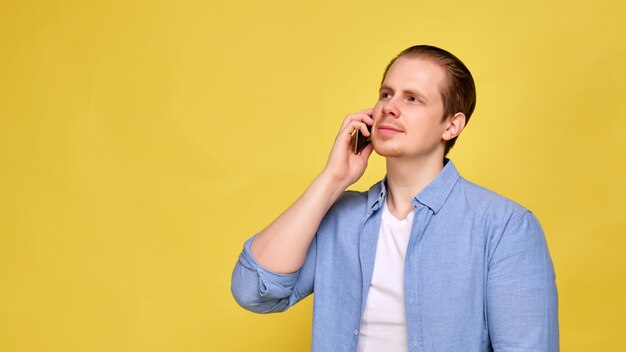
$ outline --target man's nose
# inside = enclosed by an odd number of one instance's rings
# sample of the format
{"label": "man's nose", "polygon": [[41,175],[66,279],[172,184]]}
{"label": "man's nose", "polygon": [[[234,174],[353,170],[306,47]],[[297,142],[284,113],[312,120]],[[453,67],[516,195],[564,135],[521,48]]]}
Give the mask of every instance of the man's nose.
{"label": "man's nose", "polygon": [[395,101],[393,98],[384,103],[382,111],[386,115],[390,115],[396,118],[400,117],[400,111],[397,106]]}

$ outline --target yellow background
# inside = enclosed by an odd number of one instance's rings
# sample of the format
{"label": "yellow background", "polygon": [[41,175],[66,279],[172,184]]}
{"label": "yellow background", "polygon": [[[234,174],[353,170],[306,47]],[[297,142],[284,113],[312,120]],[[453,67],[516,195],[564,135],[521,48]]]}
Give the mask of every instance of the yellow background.
{"label": "yellow background", "polygon": [[[322,168],[340,122],[346,114],[372,106],[384,66],[400,50],[420,42],[440,46],[458,55],[473,72],[479,92],[476,112],[450,155],[463,176],[512,199],[533,210],[542,222],[555,265],[560,296],[561,347],[565,351],[625,351],[626,186],[625,6],[623,1],[430,1],[318,1],[310,4],[292,1],[1,1],[0,15],[0,351],[303,351],[310,348],[311,297],[281,315],[256,315],[239,308],[230,295],[230,273],[244,241],[287,207]],[[384,160],[374,155],[365,176],[352,188],[365,189],[384,175]]]}

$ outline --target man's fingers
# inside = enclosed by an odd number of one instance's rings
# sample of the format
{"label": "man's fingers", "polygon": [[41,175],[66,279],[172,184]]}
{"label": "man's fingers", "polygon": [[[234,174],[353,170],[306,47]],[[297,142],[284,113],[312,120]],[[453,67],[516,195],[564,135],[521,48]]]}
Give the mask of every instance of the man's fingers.
{"label": "man's fingers", "polygon": [[340,129],[341,130],[345,129],[348,126],[355,122],[358,123],[366,124],[366,128],[368,124],[369,126],[373,125],[373,119],[370,117],[366,115],[349,115],[343,123]]}
{"label": "man's fingers", "polygon": [[346,135],[344,134],[351,135],[357,130],[360,130],[363,135],[368,136],[371,134],[367,128],[367,125],[363,122],[352,120],[354,121],[351,121],[344,127],[340,133],[341,134]]}
{"label": "man's fingers", "polygon": [[347,115],[344,120],[340,129],[341,130],[347,126],[351,121],[359,121],[366,122],[372,125],[373,121],[374,120],[370,117],[373,111],[374,110],[370,108],[370,109],[363,110],[353,114]]}
{"label": "man's fingers", "polygon": [[359,124],[359,127],[358,127],[362,134],[367,137],[368,136],[370,135],[370,131],[368,129],[366,124],[364,123]]}

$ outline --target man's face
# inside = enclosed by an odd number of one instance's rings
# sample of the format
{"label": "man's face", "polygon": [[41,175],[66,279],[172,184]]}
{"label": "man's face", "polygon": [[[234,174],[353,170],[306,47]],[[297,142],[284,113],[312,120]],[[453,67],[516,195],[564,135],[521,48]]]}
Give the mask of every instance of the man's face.
{"label": "man's face", "polygon": [[372,141],[375,151],[380,155],[386,157],[397,157],[422,158],[437,154],[440,147],[442,155],[445,145],[442,136],[447,126],[447,120],[443,119],[444,108],[440,89],[445,86],[446,76],[445,69],[428,59],[404,57],[399,57],[388,70],[380,89],[379,99],[373,110],[374,124],[372,130]]}

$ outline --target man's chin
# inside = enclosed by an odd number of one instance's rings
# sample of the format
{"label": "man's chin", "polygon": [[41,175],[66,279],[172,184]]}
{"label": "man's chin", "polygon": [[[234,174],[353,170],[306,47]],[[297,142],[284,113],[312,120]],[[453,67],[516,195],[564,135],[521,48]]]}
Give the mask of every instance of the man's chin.
{"label": "man's chin", "polygon": [[402,155],[402,148],[399,147],[401,146],[390,144],[385,143],[381,145],[377,143],[374,143],[374,151],[379,155],[383,157],[398,157]]}

